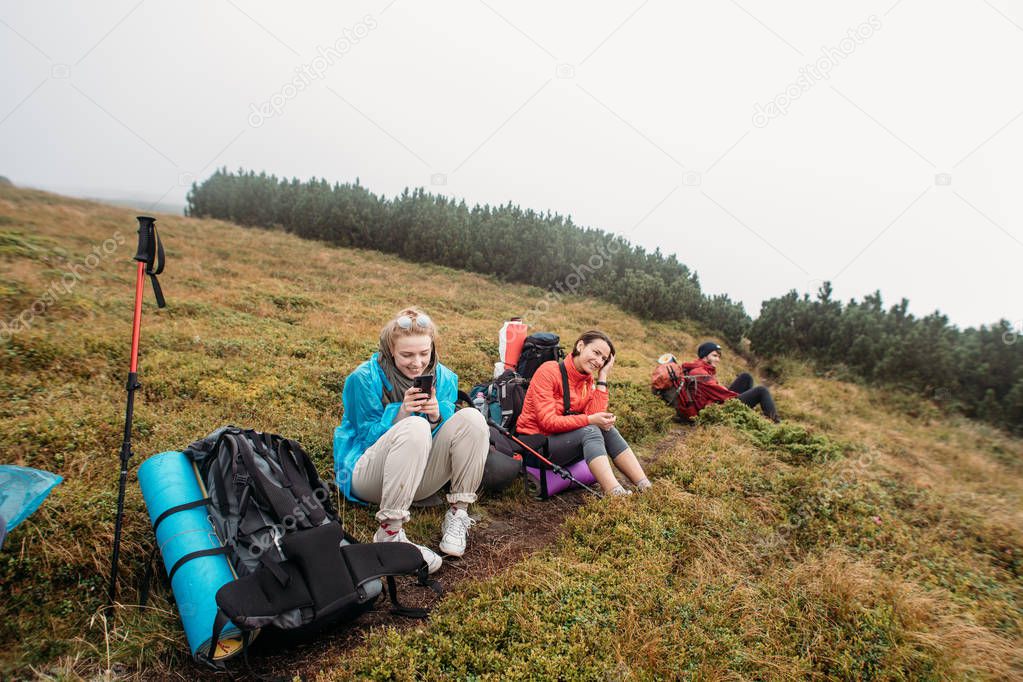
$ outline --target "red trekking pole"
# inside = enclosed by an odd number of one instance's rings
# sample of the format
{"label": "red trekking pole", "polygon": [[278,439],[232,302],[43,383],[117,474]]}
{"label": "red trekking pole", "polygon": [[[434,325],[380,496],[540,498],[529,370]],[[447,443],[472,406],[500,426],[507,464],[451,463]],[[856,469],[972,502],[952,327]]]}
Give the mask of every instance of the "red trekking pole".
{"label": "red trekking pole", "polygon": [[564,479],[576,484],[599,498],[604,496],[602,494],[591,487],[581,482],[566,469],[553,462],[544,456],[511,433],[509,430],[496,423],[488,417],[487,421],[489,425],[495,428],[503,435],[509,438],[534,456],[541,462],[546,465],[557,475]]}
{"label": "red trekking pole", "polygon": [[124,510],[124,502],[129,462],[131,455],[131,429],[133,417],[134,391],[141,386],[137,381],[138,355],[145,274],[150,276],[158,307],[163,309],[166,305],[157,277],[164,270],[164,250],[155,227],[155,218],[139,215],[138,246],[134,259],[137,263],[137,269],[130,366],[126,387],[127,399],[124,434],[120,452],[120,472],[118,498],[108,598],[110,604],[115,603],[120,544]]}

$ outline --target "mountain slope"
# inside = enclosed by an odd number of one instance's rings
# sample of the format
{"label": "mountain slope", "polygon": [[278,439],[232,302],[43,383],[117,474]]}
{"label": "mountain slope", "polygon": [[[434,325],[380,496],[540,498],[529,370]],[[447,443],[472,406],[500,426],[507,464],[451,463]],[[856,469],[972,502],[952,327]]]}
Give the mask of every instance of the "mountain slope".
{"label": "mountain slope", "polygon": [[[569,342],[579,331],[599,325],[620,347],[611,403],[621,427],[657,479],[654,493],[625,500],[591,500],[566,521],[555,544],[480,582],[463,582],[437,606],[428,625],[369,630],[364,647],[307,644],[297,667],[327,678],[537,677],[637,676],[890,678],[1011,677],[1023,674],[1023,590],[1019,578],[1023,549],[1023,442],[962,419],[944,417],[933,405],[901,394],[885,407],[868,388],[812,376],[803,365],[783,362],[753,370],[772,374],[785,423],[775,427],[737,405],[712,411],[705,423],[681,435],[668,430],[670,412],[646,390],[650,369],[661,352],[690,355],[702,331],[642,322],[603,302],[568,298],[539,323]],[[7,187],[0,188],[0,359],[0,460],[56,471],[66,478],[41,509],[10,536],[0,556],[0,673],[40,671],[90,677],[106,670],[130,676],[193,676],[174,605],[158,590],[154,610],[131,607],[152,538],[136,482],[130,480],[116,635],[98,612],[102,606],[112,533],[133,291],[134,213],[113,207]],[[329,443],[346,374],[373,351],[381,323],[406,303],[422,305],[441,326],[443,361],[460,374],[463,389],[488,375],[496,353],[496,332],[503,318],[534,308],[545,292],[369,252],[332,248],[286,234],[165,215],[158,222],[169,256],[162,282],[170,307],[158,312],[146,293],[132,468],[151,453],[181,447],[223,423],[233,423],[283,433],[304,443],[325,475],[331,470]],[[483,529],[535,506],[515,490],[481,505]],[[437,541],[438,513],[417,513],[409,534]],[[345,525],[367,539],[372,525],[366,510],[344,507]],[[726,353],[724,378],[750,367],[734,353]]]}

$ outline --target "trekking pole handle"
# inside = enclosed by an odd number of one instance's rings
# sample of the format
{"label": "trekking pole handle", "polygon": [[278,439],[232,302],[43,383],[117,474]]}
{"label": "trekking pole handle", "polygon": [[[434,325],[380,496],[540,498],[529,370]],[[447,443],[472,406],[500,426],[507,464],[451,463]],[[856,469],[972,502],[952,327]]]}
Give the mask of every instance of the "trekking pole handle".
{"label": "trekking pole handle", "polygon": [[148,216],[136,216],[139,223],[137,252],[134,257],[134,260],[148,264],[152,262],[153,256],[155,250],[152,245],[155,239],[155,219]]}

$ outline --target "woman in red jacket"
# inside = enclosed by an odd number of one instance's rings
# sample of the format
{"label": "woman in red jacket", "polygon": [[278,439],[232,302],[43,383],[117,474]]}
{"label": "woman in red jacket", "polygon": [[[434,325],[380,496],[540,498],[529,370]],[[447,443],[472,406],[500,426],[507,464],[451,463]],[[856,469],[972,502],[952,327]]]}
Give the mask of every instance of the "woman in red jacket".
{"label": "woman in red jacket", "polygon": [[721,346],[711,341],[707,341],[698,347],[698,360],[694,363],[687,363],[686,367],[692,367],[688,373],[690,377],[699,377],[696,384],[695,400],[697,412],[710,403],[722,403],[730,399],[737,399],[751,408],[760,405],[764,415],[776,423],[780,421],[772,395],[765,386],[753,386],[753,376],[746,372],[741,373],[727,388],[716,381],[716,370],[721,358]]}
{"label": "woman in red jacket", "polygon": [[[651,485],[634,453],[615,428],[615,416],[608,411],[608,379],[614,364],[614,347],[609,337],[601,331],[592,330],[581,335],[574,345],[571,356],[562,362],[549,361],[540,366],[530,381],[516,429],[521,439],[536,450],[547,440],[549,458],[555,463],[564,466],[584,457],[601,487],[606,493],[621,495],[632,494],[618,482],[611,466],[612,461],[641,492]],[[567,411],[564,391],[565,385],[568,391]]]}

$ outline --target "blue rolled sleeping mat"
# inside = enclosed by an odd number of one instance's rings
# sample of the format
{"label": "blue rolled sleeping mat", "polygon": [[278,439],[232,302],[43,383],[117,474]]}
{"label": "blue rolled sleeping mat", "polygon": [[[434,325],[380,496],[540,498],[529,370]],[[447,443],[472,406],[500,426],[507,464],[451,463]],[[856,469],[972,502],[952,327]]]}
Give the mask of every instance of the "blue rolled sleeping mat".
{"label": "blue rolled sleeping mat", "polygon": [[[236,578],[227,556],[221,552],[189,559],[175,567],[185,555],[221,548],[222,544],[207,516],[207,507],[203,504],[171,513],[161,518],[168,509],[203,500],[208,496],[193,462],[183,452],[167,451],[150,457],[138,469],[138,480],[152,525],[156,525],[156,538],[166,571],[172,572],[171,585],[192,655],[198,659],[210,658],[209,645],[218,608],[215,596],[220,587]],[[242,650],[242,638],[237,628],[229,622],[219,640],[212,660],[225,660]]]}

